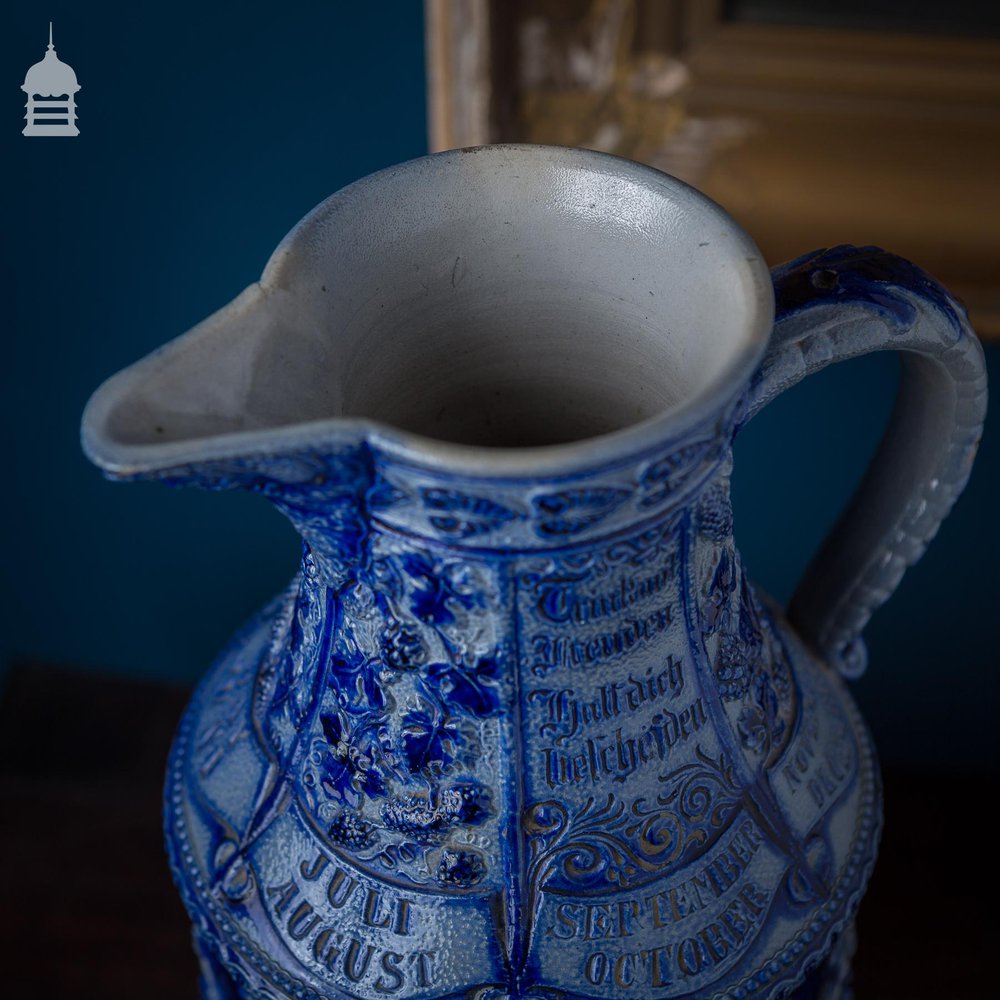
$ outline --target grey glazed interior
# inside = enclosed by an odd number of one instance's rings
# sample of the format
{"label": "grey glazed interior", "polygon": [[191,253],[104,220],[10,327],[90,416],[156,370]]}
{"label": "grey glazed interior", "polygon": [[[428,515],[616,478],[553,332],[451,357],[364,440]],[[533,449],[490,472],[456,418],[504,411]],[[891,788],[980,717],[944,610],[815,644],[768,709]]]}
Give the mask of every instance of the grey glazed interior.
{"label": "grey glazed interior", "polygon": [[152,360],[109,414],[109,435],[126,444],[176,441],[338,417],[369,418],[440,440],[492,446],[526,446],[561,443],[614,431],[676,406],[707,389],[758,333],[754,328],[759,299],[745,239],[717,208],[673,180],[616,159],[560,149],[498,147],[417,161],[373,176],[330,198],[290,234],[270,262],[260,285]]}

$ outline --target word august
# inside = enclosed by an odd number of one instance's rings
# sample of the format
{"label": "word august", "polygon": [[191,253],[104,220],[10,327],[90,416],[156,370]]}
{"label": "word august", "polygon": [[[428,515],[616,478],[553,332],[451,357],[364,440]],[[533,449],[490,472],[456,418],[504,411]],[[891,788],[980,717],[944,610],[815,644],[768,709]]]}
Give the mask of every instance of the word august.
{"label": "word august", "polygon": [[[415,951],[407,948],[405,939],[411,935],[413,903],[402,897],[385,895],[380,889],[368,888],[320,854],[312,863],[304,862],[298,868],[303,882],[325,882],[325,903],[334,910],[325,916],[305,898],[299,882],[293,878],[282,884],[266,886],[265,894],[272,907],[275,920],[284,923],[289,937],[307,947],[310,957],[330,972],[352,984],[365,982],[378,993],[389,995],[399,992],[406,985],[426,988],[434,985],[434,950]],[[336,919],[346,906],[358,910],[363,926],[353,931],[341,929],[345,921]],[[394,948],[378,947],[357,933],[364,928],[370,929],[380,943],[394,943]]]}

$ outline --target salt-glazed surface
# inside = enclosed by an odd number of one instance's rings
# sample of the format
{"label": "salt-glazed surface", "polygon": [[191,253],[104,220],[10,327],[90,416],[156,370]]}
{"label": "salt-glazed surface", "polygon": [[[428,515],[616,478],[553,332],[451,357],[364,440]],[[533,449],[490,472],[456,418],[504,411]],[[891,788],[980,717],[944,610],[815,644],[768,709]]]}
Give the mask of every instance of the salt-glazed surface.
{"label": "salt-glazed surface", "polygon": [[[282,243],[259,285],[185,337],[107,383],[90,402],[83,435],[88,453],[114,477],[261,493],[289,517],[304,539],[301,570],[289,589],[238,634],[200,686],[176,737],[166,784],[166,839],[176,880],[193,920],[207,997],[578,998],[847,996],[853,917],[875,859],[881,797],[871,742],[840,677],[864,667],[860,629],[926,544],[966,480],[984,415],[983,355],[955,302],[919,269],[875,248],[834,248],[768,274],[752,242],[712,203],[668,176],[597,153],[538,147],[494,147],[432,156],[369,178],[326,201]],[[782,389],[830,362],[883,348],[907,351],[900,405],[871,477],[784,617],[753,591],[734,541],[729,491],[733,439],[744,422]]]}

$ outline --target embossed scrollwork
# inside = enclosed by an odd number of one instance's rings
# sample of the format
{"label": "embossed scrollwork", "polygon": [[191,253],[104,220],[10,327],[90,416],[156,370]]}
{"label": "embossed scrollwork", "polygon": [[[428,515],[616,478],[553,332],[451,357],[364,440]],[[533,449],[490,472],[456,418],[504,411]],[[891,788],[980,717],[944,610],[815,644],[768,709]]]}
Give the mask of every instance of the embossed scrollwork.
{"label": "embossed scrollwork", "polygon": [[724,757],[714,760],[697,747],[696,760],[661,778],[665,788],[652,800],[640,798],[627,805],[610,793],[602,803],[591,796],[577,813],[570,815],[565,806],[553,799],[538,803],[526,810],[524,822],[529,854],[528,880],[530,890],[537,893],[544,886],[575,892],[634,886],[688,860],[719,836],[744,799],[731,765]]}

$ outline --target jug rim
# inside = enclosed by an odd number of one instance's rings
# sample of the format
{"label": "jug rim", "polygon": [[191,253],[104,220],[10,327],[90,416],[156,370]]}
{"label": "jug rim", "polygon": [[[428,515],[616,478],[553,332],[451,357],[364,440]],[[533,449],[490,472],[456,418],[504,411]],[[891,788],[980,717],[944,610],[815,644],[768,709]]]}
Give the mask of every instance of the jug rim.
{"label": "jug rim", "polygon": [[[89,399],[82,418],[81,441],[87,457],[115,478],[142,477],[209,462],[271,457],[304,451],[321,452],[365,444],[409,465],[478,478],[535,478],[567,475],[609,464],[616,464],[663,448],[727,413],[747,386],[766,349],[773,323],[775,304],[769,269],[754,241],[717,202],[684,181],[651,166],[608,153],[577,147],[520,143],[500,143],[449,150],[414,158],[365,176],[331,194],[296,223],[273,251],[258,281],[203,322],[106,380]],[[333,417],[161,442],[116,441],[109,424],[115,404],[171,351],[223,316],[258,305],[278,286],[300,240],[317,221],[349,198],[357,198],[392,175],[471,156],[553,157],[574,165],[609,171],[630,182],[669,193],[674,200],[700,209],[724,227],[749,281],[744,334],[716,376],[681,402],[619,429],[558,444],[499,446],[458,443],[421,434],[369,417]]]}

